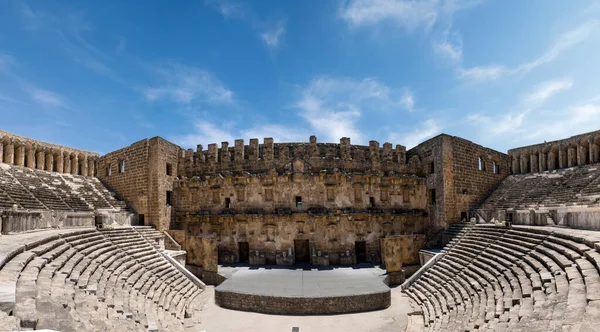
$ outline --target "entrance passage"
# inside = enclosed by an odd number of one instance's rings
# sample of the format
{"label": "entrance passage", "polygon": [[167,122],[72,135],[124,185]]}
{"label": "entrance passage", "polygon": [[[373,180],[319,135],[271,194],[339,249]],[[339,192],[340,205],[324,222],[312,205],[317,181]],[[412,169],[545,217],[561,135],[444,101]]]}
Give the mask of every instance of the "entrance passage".
{"label": "entrance passage", "polygon": [[361,263],[366,262],[366,242],[364,241],[356,241],[355,244],[355,252],[357,260],[357,263]]}
{"label": "entrance passage", "polygon": [[309,240],[294,240],[295,262],[298,263],[306,263],[310,262],[309,244]]}
{"label": "entrance passage", "polygon": [[248,263],[249,261],[249,243],[247,242],[238,242],[239,258],[239,262],[242,263]]}

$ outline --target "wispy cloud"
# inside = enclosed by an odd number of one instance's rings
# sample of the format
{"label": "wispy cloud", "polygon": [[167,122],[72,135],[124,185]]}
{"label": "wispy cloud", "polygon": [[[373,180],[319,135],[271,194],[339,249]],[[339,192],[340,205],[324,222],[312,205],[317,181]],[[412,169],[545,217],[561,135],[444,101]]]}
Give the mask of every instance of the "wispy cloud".
{"label": "wispy cloud", "polygon": [[435,0],[414,1],[408,0],[350,0],[347,4],[340,9],[340,17],[350,25],[354,27],[373,25],[388,20],[392,21],[409,30],[422,26],[427,29],[435,23],[438,17],[440,8],[439,1]]}
{"label": "wispy cloud", "polygon": [[392,88],[372,78],[368,78],[360,80],[344,77],[339,78],[323,76],[313,79],[302,91],[301,97],[294,105],[298,111],[298,115],[305,120],[316,134],[323,136],[329,141],[336,141],[345,136],[351,137],[355,142],[365,143],[363,134],[358,128],[357,122],[363,113],[372,114],[384,112],[388,113],[401,109],[413,110],[415,103],[414,93],[410,89],[404,88]]}
{"label": "wispy cloud", "polygon": [[280,40],[285,33],[286,32],[284,22],[278,22],[271,30],[263,32],[260,36],[266,44],[270,49],[274,49],[279,48]]}
{"label": "wispy cloud", "polygon": [[415,99],[415,97],[414,92],[408,89],[405,89],[400,99],[400,104],[404,106],[408,111],[414,111]]}
{"label": "wispy cloud", "polygon": [[453,63],[460,63],[462,60],[463,52],[462,48],[463,46],[462,39],[457,32],[451,33],[449,29],[446,29],[442,35],[442,37],[435,41],[434,41],[432,45],[435,55],[440,58],[449,60]]}
{"label": "wispy cloud", "polygon": [[7,54],[0,54],[0,71],[4,71],[9,69],[15,62],[14,58],[11,56]]}
{"label": "wispy cloud", "polygon": [[432,119],[427,119],[419,124],[414,130],[404,135],[393,134],[389,136],[390,141],[395,142],[401,142],[409,149],[434,136],[441,133],[441,131],[443,128],[436,120]]}
{"label": "wispy cloud", "polygon": [[533,91],[526,96],[525,100],[528,104],[535,105],[541,104],[558,92],[572,88],[573,82],[569,79],[564,80],[554,80],[541,83],[536,86]]}
{"label": "wispy cloud", "polygon": [[223,17],[228,18],[241,18],[245,16],[245,9],[243,4],[241,3],[228,0],[205,0],[205,4],[213,8],[219,12]]}
{"label": "wispy cloud", "polygon": [[156,71],[160,76],[162,83],[155,86],[144,87],[140,89],[147,101],[169,100],[170,101],[183,104],[188,104],[192,102],[202,102],[214,104],[234,104],[234,93],[229,89],[209,72],[203,69],[184,65],[176,63],[172,63],[167,66],[156,68]]}
{"label": "wispy cloud", "polygon": [[67,103],[65,98],[54,92],[35,87],[30,86],[26,88],[27,93],[28,92],[31,99],[38,104],[42,106],[53,107],[66,107]]}
{"label": "wispy cloud", "polygon": [[[540,114],[536,111],[547,101],[555,95],[572,87],[573,82],[568,79],[562,80],[553,80],[540,83],[536,85],[527,93],[522,96],[520,102],[512,108],[512,111],[504,112],[497,115],[491,115],[480,113],[467,115],[466,121],[479,131],[483,141],[505,135],[510,134],[514,137],[529,135],[538,129],[536,124],[550,117],[554,117],[551,112],[545,111]],[[536,119],[532,118],[532,114],[536,114]]]}
{"label": "wispy cloud", "polygon": [[504,66],[496,64],[483,66],[478,66],[470,68],[458,68],[458,72],[459,78],[469,82],[478,82],[495,80],[507,75],[512,75],[525,74],[539,66],[546,64],[554,60],[567,50],[587,40],[593,33],[597,31],[600,24],[598,20],[592,20],[584,23],[577,27],[558,36],[551,47],[544,53],[535,59],[521,64],[513,68],[508,68]]}

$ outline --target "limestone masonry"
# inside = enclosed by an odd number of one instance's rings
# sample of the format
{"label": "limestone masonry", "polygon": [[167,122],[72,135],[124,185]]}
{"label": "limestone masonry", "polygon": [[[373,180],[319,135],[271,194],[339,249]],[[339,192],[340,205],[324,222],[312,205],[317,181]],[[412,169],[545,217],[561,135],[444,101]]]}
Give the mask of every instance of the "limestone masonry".
{"label": "limestone masonry", "polygon": [[[219,285],[226,277],[219,273],[219,265],[230,264],[325,267],[376,264],[386,269],[385,283],[402,285],[414,305],[408,329],[423,330],[530,329],[542,331],[564,328],[597,327],[578,323],[578,315],[588,317],[591,325],[599,322],[600,258],[596,232],[569,235],[572,228],[600,231],[600,131],[573,136],[567,139],[512,149],[506,154],[455,136],[440,134],[408,150],[403,145],[370,141],[368,145],[354,145],[347,136],[334,143],[319,143],[314,135],[303,143],[278,143],[271,138],[243,140],[185,149],[160,137],[144,139],[105,155],[52,144],[0,131],[0,309],[0,327],[45,328],[61,330],[118,329],[120,318],[128,322],[123,329],[180,330],[193,327],[200,307],[191,300],[202,298],[205,284]],[[369,300],[359,297],[295,301],[278,295],[284,308],[260,295],[217,292],[217,303],[234,308],[269,313],[311,313],[312,308],[327,313],[368,310],[389,307],[390,292]],[[549,232],[531,226],[556,226]],[[518,231],[503,226],[524,225]],[[11,237],[18,240],[19,246],[10,244]]]}

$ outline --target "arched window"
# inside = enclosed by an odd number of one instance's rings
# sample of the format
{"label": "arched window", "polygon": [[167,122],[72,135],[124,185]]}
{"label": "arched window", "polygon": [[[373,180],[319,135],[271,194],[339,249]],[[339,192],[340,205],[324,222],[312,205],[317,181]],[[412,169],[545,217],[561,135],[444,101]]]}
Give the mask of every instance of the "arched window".
{"label": "arched window", "polygon": [[482,159],[479,155],[478,157],[478,169],[479,171],[483,171],[484,169],[484,164]]}
{"label": "arched window", "polygon": [[500,174],[500,169],[496,162],[494,160],[493,163],[493,173],[496,174]]}

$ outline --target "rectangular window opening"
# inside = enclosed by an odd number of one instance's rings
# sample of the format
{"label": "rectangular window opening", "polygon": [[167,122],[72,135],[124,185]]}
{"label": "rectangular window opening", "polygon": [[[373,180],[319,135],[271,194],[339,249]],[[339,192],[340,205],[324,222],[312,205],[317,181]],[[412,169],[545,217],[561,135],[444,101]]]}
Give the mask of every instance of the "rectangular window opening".
{"label": "rectangular window opening", "polygon": [[124,173],[125,169],[125,161],[124,159],[119,161],[118,170],[119,173]]}
{"label": "rectangular window opening", "polygon": [[166,191],[166,204],[167,206],[171,206],[172,204],[172,191]]}
{"label": "rectangular window opening", "polygon": [[112,164],[109,164],[107,168],[106,169],[106,174],[107,176],[111,176],[112,174]]}
{"label": "rectangular window opening", "polygon": [[430,204],[435,205],[436,203],[436,191],[435,189],[431,189],[429,190],[430,194]]}
{"label": "rectangular window opening", "polygon": [[373,197],[369,197],[369,199],[370,207],[374,208],[375,206],[375,198]]}
{"label": "rectangular window opening", "polygon": [[295,199],[296,207],[302,207],[302,197],[300,196],[296,196]]}
{"label": "rectangular window opening", "polygon": [[166,175],[171,176],[172,174],[172,165],[169,163],[167,163],[166,166]]}
{"label": "rectangular window opening", "polygon": [[231,199],[229,198],[225,198],[225,208],[229,209],[231,206]]}
{"label": "rectangular window opening", "polygon": [[435,166],[433,161],[432,160],[429,164],[429,174],[434,174],[435,172]]}

